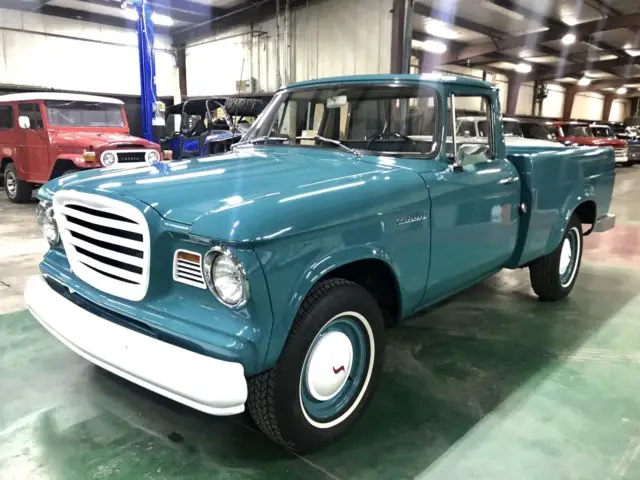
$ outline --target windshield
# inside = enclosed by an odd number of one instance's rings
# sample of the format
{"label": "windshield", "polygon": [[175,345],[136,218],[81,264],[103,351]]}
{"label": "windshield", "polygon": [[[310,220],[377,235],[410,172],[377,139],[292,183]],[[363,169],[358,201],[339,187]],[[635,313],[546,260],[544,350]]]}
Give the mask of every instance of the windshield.
{"label": "windshield", "polygon": [[563,125],[562,128],[565,134],[564,136],[579,136],[588,137],[592,136],[590,132],[588,127],[583,125]]}
{"label": "windshield", "polygon": [[601,137],[608,138],[613,136],[609,127],[603,127],[605,126],[601,127],[591,127],[591,131],[594,137]]}
{"label": "windshield", "polygon": [[47,117],[50,125],[63,126],[115,127],[125,127],[125,122],[122,110],[120,105],[79,101],[46,101]]}
{"label": "windshield", "polygon": [[318,147],[363,150],[395,155],[434,156],[437,149],[435,138],[438,101],[435,90],[425,85],[373,85],[372,84],[288,91],[278,94],[247,132],[242,143],[261,143],[296,145],[309,148]]}

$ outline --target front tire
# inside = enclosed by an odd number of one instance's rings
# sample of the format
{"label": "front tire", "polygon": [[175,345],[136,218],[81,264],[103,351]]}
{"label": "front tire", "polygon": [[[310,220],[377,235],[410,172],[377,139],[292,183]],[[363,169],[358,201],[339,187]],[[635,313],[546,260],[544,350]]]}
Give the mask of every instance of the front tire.
{"label": "front tire", "polygon": [[574,287],[580,267],[583,248],[583,235],[581,222],[575,213],[570,220],[560,243],[554,251],[547,255],[536,260],[529,266],[531,283],[534,291],[540,299],[554,301],[566,297]]}
{"label": "front tire", "polygon": [[303,454],[318,451],[347,433],[364,412],[370,401],[382,368],[385,341],[384,324],[382,314],[374,298],[360,285],[340,279],[331,279],[321,283],[312,289],[299,310],[280,358],[272,369],[249,379],[248,409],[257,426],[273,440],[288,449]]}
{"label": "front tire", "polygon": [[8,198],[12,203],[25,203],[31,200],[32,187],[28,182],[18,179],[16,169],[14,163],[10,163],[5,167],[4,174],[5,191]]}

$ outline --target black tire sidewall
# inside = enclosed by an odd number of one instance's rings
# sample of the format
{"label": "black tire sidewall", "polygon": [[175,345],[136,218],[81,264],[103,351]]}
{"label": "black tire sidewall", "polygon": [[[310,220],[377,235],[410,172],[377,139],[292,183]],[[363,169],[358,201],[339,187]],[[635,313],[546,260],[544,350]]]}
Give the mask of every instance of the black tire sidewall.
{"label": "black tire sidewall", "polygon": [[[358,285],[348,283],[329,290],[310,310],[295,320],[298,324],[294,334],[290,337],[278,362],[278,381],[275,387],[275,414],[282,437],[289,443],[289,447],[299,452],[314,451],[336,440],[346,433],[364,412],[375,390],[382,366],[384,355],[385,339],[384,324],[381,312],[375,300],[367,291]],[[305,357],[319,331],[335,316],[348,311],[356,312],[362,315],[370,325],[374,343],[374,354],[372,371],[365,391],[358,405],[349,416],[336,425],[328,428],[319,428],[309,423],[302,410],[300,399],[300,382]],[[352,402],[343,411],[349,408]]]}

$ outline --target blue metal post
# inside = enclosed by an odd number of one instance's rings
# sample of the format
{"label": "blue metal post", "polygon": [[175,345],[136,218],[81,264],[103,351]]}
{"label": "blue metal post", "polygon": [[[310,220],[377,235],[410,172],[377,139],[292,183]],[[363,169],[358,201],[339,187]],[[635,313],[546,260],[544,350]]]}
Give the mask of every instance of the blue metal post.
{"label": "blue metal post", "polygon": [[154,29],[152,19],[152,8],[150,0],[134,0],[135,7],[138,14],[137,25],[137,31],[140,73],[142,124],[143,137],[149,140],[153,140],[153,126],[154,112],[157,100],[157,93],[155,79],[155,58],[153,49],[154,41]]}

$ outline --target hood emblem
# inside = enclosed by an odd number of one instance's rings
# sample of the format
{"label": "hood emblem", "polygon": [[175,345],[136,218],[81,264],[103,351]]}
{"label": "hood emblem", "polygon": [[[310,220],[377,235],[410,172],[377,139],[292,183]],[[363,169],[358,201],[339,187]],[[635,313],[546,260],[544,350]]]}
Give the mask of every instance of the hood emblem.
{"label": "hood emblem", "polygon": [[416,213],[418,214],[408,215],[410,216],[396,218],[395,222],[396,222],[397,226],[401,226],[426,220],[429,216],[425,213]]}

